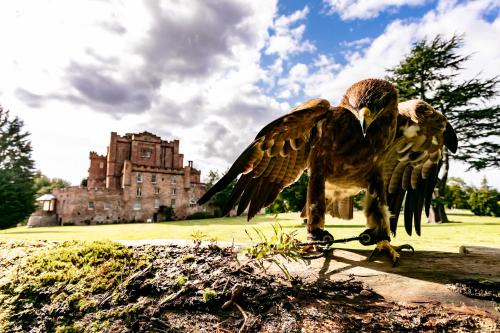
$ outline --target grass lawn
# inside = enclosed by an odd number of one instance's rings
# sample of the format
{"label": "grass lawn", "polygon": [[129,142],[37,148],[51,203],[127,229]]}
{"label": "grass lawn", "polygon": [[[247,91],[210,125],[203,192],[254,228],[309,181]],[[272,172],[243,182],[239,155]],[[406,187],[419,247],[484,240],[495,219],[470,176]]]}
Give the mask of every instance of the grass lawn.
{"label": "grass lawn", "polygon": [[[250,222],[246,222],[246,217],[236,217],[199,220],[152,223],[106,225],[50,227],[36,228],[18,227],[0,231],[0,240],[14,239],[35,240],[125,240],[156,239],[192,239],[191,234],[197,231],[202,231],[209,238],[215,238],[220,241],[251,242],[244,230],[246,229],[254,236],[253,228],[256,227],[268,234],[272,234],[272,226],[273,222],[279,222],[286,232],[296,230],[299,239],[306,239],[306,232],[298,213],[287,213],[276,216],[272,215],[257,216]],[[451,211],[448,216],[453,223],[443,224],[429,224],[423,223],[421,237],[416,236],[410,237],[404,232],[402,217],[399,222],[400,226],[397,235],[393,240],[393,244],[409,243],[413,245],[416,250],[429,250],[457,252],[460,245],[493,246],[500,247],[500,218],[475,216],[466,211]],[[357,236],[365,229],[365,221],[362,212],[355,212],[354,220],[346,221],[327,217],[327,228],[334,235],[336,239]],[[335,247],[352,248],[367,248],[356,242],[344,244],[336,244]]]}

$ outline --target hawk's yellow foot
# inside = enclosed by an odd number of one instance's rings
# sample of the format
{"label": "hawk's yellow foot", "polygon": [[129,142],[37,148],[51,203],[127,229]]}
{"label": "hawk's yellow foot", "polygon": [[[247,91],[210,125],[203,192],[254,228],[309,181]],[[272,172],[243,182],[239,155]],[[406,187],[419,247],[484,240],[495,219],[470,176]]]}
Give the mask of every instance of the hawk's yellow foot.
{"label": "hawk's yellow foot", "polygon": [[399,252],[404,249],[408,249],[412,251],[413,254],[414,250],[412,246],[408,244],[401,245],[399,246],[395,246],[391,245],[389,240],[382,240],[377,242],[377,244],[375,248],[372,252],[368,260],[373,260],[376,255],[377,255],[384,250],[385,250],[391,259],[393,263],[393,267],[397,265],[399,263],[400,259],[400,254]]}

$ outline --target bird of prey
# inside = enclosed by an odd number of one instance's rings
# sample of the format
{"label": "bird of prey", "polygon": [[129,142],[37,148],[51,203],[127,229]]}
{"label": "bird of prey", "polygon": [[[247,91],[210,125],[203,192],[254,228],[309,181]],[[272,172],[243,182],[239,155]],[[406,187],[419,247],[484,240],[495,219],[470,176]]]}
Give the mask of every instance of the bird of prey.
{"label": "bird of prey", "polygon": [[203,204],[241,175],[231,193],[225,212],[227,213],[238,203],[237,215],[243,213],[248,206],[248,221],[263,207],[270,205],[284,188],[295,182],[306,168],[309,174],[306,205],[303,211],[307,218],[308,238],[312,240],[328,240],[334,238],[324,229],[326,212],[344,219],[352,219],[353,196],[366,189],[364,208],[368,230],[376,247],[374,251],[386,250],[395,264],[399,261],[399,248],[390,244],[390,234],[395,235],[399,215],[404,201],[404,223],[407,233],[411,235],[413,227],[420,236],[422,210],[428,213],[444,150],[443,145],[453,152],[457,150],[457,137],[452,127],[443,115],[421,99],[398,103],[398,93],[395,87],[387,81],[378,79],[367,79],[358,82],[349,87],[338,106],[331,106],[326,99],[312,99],[298,106],[285,115],[266,125],[237,159],[225,175],[199,199],[198,203]]}

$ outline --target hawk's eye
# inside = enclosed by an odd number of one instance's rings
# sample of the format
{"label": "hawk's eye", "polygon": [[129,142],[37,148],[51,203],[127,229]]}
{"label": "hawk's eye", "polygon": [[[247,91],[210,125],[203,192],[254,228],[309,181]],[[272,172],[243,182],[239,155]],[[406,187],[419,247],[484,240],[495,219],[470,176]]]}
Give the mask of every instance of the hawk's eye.
{"label": "hawk's eye", "polygon": [[374,109],[383,109],[388,103],[390,99],[390,93],[384,93],[381,97],[372,102]]}

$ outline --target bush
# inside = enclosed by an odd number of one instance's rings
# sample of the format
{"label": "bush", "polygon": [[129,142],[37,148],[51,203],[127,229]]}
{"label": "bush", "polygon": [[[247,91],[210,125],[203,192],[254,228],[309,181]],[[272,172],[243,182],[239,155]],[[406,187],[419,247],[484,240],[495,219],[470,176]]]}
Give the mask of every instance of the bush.
{"label": "bush", "polygon": [[500,216],[500,203],[499,205],[500,197],[500,193],[493,189],[481,189],[471,193],[471,194],[468,202],[471,208],[471,210],[475,215],[484,216]]}
{"label": "bush", "polygon": [[163,206],[160,208],[160,212],[164,215],[165,219],[165,221],[170,221],[174,220],[175,214],[175,213],[173,208],[169,206]]}
{"label": "bush", "polygon": [[186,220],[192,220],[205,219],[214,218],[214,215],[210,213],[206,212],[196,212],[186,217]]}

